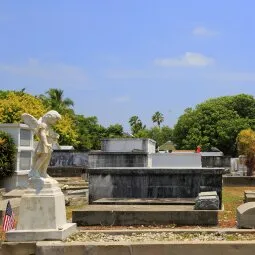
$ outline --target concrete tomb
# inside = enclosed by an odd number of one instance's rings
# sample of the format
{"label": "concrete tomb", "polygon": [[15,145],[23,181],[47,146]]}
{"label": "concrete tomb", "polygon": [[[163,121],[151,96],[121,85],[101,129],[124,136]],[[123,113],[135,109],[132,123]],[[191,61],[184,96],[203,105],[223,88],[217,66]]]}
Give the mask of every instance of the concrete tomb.
{"label": "concrete tomb", "polygon": [[[80,225],[108,224],[112,225],[128,225],[143,224],[147,225],[153,222],[153,224],[176,224],[199,225],[213,225],[217,224],[218,211],[221,207],[222,191],[222,178],[223,168],[202,168],[201,163],[201,155],[198,153],[180,154],[168,153],[160,154],[155,153],[155,142],[149,139],[132,139],[109,139],[103,140],[102,147],[103,151],[89,154],[89,205],[83,210],[74,210],[72,215],[73,221]],[[215,191],[218,203],[218,207],[213,210],[194,210],[195,200],[199,192]],[[125,210],[120,209],[125,205]],[[114,220],[106,220],[109,217]],[[148,214],[148,218],[143,215]],[[163,216],[166,213],[167,217]]]}
{"label": "concrete tomb", "polygon": [[34,151],[33,144],[33,129],[25,124],[21,124],[11,123],[9,124],[0,124],[0,130],[5,132],[9,134],[13,139],[17,148],[16,158],[15,171],[13,176],[4,179],[2,185],[7,191],[17,188],[26,188],[28,184],[28,172],[30,171],[32,163],[32,159]]}

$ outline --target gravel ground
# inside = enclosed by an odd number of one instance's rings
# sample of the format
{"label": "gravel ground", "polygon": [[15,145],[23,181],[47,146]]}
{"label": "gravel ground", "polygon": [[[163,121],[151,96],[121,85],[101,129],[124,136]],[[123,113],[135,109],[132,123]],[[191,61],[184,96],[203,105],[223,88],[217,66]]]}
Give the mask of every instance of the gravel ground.
{"label": "gravel ground", "polygon": [[242,234],[238,233],[230,234],[215,232],[217,233],[180,233],[166,232],[154,233],[150,232],[144,233],[134,233],[127,235],[116,235],[101,233],[92,233],[81,232],[74,234],[67,239],[66,242],[72,242],[76,241],[85,242],[138,242],[163,241],[224,241],[240,241],[255,240],[255,234]]}

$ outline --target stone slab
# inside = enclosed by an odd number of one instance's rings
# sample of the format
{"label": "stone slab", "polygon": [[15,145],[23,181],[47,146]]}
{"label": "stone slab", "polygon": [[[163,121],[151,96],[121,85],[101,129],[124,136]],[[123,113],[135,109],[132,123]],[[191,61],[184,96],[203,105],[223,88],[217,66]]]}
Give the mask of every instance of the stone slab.
{"label": "stone slab", "polygon": [[51,242],[37,242],[36,253],[38,255],[60,254],[69,255],[105,255],[157,255],[167,255],[171,254],[176,255],[181,255],[185,254],[194,255],[211,255],[220,254],[243,255],[254,255],[255,245],[254,241],[243,242],[239,241],[229,242],[225,241],[205,242],[153,242],[138,242],[134,243],[126,242],[107,242],[109,243],[101,242],[97,243],[93,242],[75,242],[71,243]]}
{"label": "stone slab", "polygon": [[116,225],[120,226],[135,225],[167,225],[171,224],[182,225],[217,225],[218,221],[218,210],[194,210],[192,205],[87,205],[84,209],[78,210],[74,210],[72,214],[72,222],[75,222],[79,226],[103,225],[108,226]]}
{"label": "stone slab", "polygon": [[217,192],[215,191],[209,191],[207,192],[201,192],[197,195],[200,196],[217,196]]}
{"label": "stone slab", "polygon": [[80,189],[76,190],[67,190],[67,195],[87,195],[88,191],[88,189]]}
{"label": "stone slab", "polygon": [[7,241],[14,242],[24,242],[33,241],[54,240],[63,240],[67,238],[70,235],[76,232],[77,231],[76,224],[74,223],[66,223],[66,224],[62,226],[62,228],[57,229],[53,229],[33,230],[13,230],[6,232],[6,237]]}
{"label": "stone slab", "polygon": [[244,193],[244,203],[251,202],[255,202],[255,191],[253,190],[254,191],[250,190],[245,190]]}
{"label": "stone slab", "polygon": [[89,174],[113,174],[117,175],[130,174],[134,174],[141,175],[153,173],[157,175],[174,174],[207,174],[212,176],[215,175],[220,175],[224,172],[224,168],[211,168],[185,167],[153,167],[155,168],[149,167],[116,167],[118,168],[110,167],[100,167],[96,168],[92,168],[88,169]]}
{"label": "stone slab", "polygon": [[240,205],[237,209],[237,227],[240,228],[255,228],[255,202],[250,202]]}
{"label": "stone slab", "polygon": [[223,186],[247,186],[254,187],[255,185],[255,176],[223,176]]}
{"label": "stone slab", "polygon": [[1,246],[2,253],[0,253],[2,255],[31,255],[36,254],[36,242],[3,242]]}
{"label": "stone slab", "polygon": [[197,210],[218,210],[219,208],[219,197],[217,196],[198,196],[195,201],[195,205],[194,209]]}
{"label": "stone slab", "polygon": [[134,199],[128,198],[101,198],[103,199],[99,199],[93,202],[93,204],[102,205],[116,204],[117,205],[151,205],[155,204],[162,205],[174,205],[172,204],[181,205],[194,205],[195,203],[195,198],[157,198],[153,199],[141,198]]}
{"label": "stone slab", "polygon": [[255,194],[255,190],[246,190],[245,189],[244,194]]}
{"label": "stone slab", "polygon": [[251,202],[255,202],[255,194],[245,194],[244,199],[244,203]]}
{"label": "stone slab", "polygon": [[15,198],[21,198],[24,193],[25,193],[25,189],[15,189],[11,191],[4,194],[3,197],[4,199]]}

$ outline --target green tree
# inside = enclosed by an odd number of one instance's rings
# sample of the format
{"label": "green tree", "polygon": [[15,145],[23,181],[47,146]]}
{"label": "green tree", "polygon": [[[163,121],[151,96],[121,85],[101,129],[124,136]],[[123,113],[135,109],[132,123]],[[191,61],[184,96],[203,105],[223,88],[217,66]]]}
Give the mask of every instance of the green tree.
{"label": "green tree", "polygon": [[152,117],[152,119],[153,123],[157,123],[158,127],[160,128],[161,123],[164,121],[164,117],[163,114],[158,111],[154,113]]}
{"label": "green tree", "polygon": [[173,131],[170,127],[166,126],[163,126],[163,127],[159,129],[158,127],[153,127],[150,129],[145,129],[139,130],[139,131],[136,135],[136,137],[143,138],[149,138],[155,140],[157,144],[157,146],[160,146],[170,140],[172,140]]}
{"label": "green tree", "polygon": [[69,98],[64,98],[64,91],[60,89],[52,88],[50,88],[47,92],[46,90],[46,95],[41,95],[39,96],[44,102],[47,106],[49,108],[57,111],[61,114],[66,113],[66,111],[72,112],[73,114],[73,110],[70,108],[74,106],[74,102]]}
{"label": "green tree", "polygon": [[106,129],[106,137],[113,138],[123,137],[123,129],[122,125],[118,124],[113,124],[115,125],[111,125],[107,128]]}
{"label": "green tree", "polygon": [[75,120],[76,118],[76,125],[78,129],[78,140],[79,142],[75,149],[81,150],[100,149],[101,145],[100,139],[101,140],[105,135],[105,128],[98,123],[98,120],[96,116],[86,117],[82,115],[76,115]]}
{"label": "green tree", "polygon": [[[42,100],[38,97],[28,94],[23,91],[0,91],[0,123],[16,123],[21,122],[21,115],[24,113],[28,113],[32,115],[38,119],[44,115],[50,108],[47,108],[44,104]],[[57,124],[55,128],[60,135],[59,144],[65,145],[69,144],[75,146],[77,142],[77,134],[75,125],[73,118],[70,113],[63,113],[62,118]]]}
{"label": "green tree", "polygon": [[177,123],[174,128],[173,139],[178,149],[195,149],[197,145],[201,145],[203,150],[210,150],[211,147],[216,147],[228,155],[236,155],[237,151],[236,144],[236,138],[239,132],[243,129],[255,127],[255,99],[250,95],[241,94],[234,96],[228,96],[210,99],[196,106],[195,109],[189,108],[185,110],[184,114],[180,116]]}
{"label": "green tree", "polygon": [[147,128],[146,127],[139,118],[138,116],[132,116],[131,118],[130,116],[129,123],[131,127],[132,133],[134,135],[135,135],[140,131],[143,129]]}
{"label": "green tree", "polygon": [[21,121],[21,115],[24,113],[28,113],[32,115],[36,118],[38,118],[42,116],[47,110],[47,109],[43,104],[41,100],[29,94],[23,92],[17,91],[0,91],[0,123],[17,123]]}
{"label": "green tree", "polygon": [[85,117],[82,115],[76,115],[76,125],[78,129],[78,140],[79,142],[75,149],[82,150],[90,150],[92,149],[97,150],[101,148],[101,139],[110,137],[108,138],[122,137],[123,135],[123,128],[120,124],[111,125],[107,128],[104,127],[98,123],[98,120],[96,116]]}
{"label": "green tree", "polygon": [[15,169],[15,165],[16,159],[15,160],[16,151],[16,147],[13,140],[10,136],[10,135],[4,132],[0,131],[0,156],[1,154],[0,161],[0,179],[2,179],[4,177],[10,176],[14,173]]}

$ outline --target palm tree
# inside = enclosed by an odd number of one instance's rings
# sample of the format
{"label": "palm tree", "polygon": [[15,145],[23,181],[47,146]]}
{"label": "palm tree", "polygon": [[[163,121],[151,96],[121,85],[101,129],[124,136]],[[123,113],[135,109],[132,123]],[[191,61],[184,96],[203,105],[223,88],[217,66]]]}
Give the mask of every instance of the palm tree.
{"label": "palm tree", "polygon": [[132,133],[133,135],[137,133],[138,133],[139,130],[144,129],[147,127],[141,123],[143,122],[139,119],[139,117],[137,116],[132,116],[131,118],[130,116],[129,122],[131,127]]}
{"label": "palm tree", "polygon": [[160,129],[160,124],[164,121],[164,117],[163,114],[158,111],[154,113],[152,117],[152,119],[153,123],[157,123],[157,124]]}
{"label": "palm tree", "polygon": [[40,98],[52,109],[57,111],[61,113],[63,113],[68,110],[72,110],[70,109],[74,104],[74,102],[69,98],[64,98],[64,91],[60,89],[56,89],[50,88],[46,93],[46,97],[45,95],[41,95]]}

